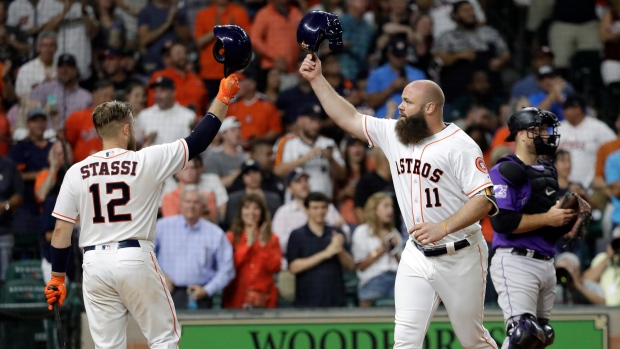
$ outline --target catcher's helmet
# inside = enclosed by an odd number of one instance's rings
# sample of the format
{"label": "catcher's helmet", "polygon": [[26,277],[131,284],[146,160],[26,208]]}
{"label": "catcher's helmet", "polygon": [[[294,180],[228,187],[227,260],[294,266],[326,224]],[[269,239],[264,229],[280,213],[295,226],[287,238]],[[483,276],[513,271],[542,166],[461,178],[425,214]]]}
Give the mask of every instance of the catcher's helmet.
{"label": "catcher's helmet", "polygon": [[[234,72],[245,69],[250,63],[252,55],[252,47],[250,39],[244,29],[236,25],[219,25],[214,27],[213,33],[216,39],[213,49],[214,58],[220,63],[224,63],[224,75],[227,77]],[[223,55],[219,52],[222,48],[224,49]]]}
{"label": "catcher's helmet", "polygon": [[322,41],[325,39],[329,39],[329,48],[333,51],[337,51],[341,50],[343,46],[342,35],[342,28],[338,16],[334,14],[322,11],[311,11],[302,18],[297,30],[297,40],[303,50],[310,52],[317,52]]}
{"label": "catcher's helmet", "polygon": [[553,155],[558,147],[560,135],[557,132],[557,128],[560,124],[559,120],[554,113],[533,107],[528,107],[520,110],[513,114],[509,119],[507,123],[509,128],[510,134],[505,140],[507,142],[515,141],[516,134],[521,130],[533,129],[543,125],[548,125],[548,136],[546,141],[539,135],[534,136],[534,144],[539,155]]}

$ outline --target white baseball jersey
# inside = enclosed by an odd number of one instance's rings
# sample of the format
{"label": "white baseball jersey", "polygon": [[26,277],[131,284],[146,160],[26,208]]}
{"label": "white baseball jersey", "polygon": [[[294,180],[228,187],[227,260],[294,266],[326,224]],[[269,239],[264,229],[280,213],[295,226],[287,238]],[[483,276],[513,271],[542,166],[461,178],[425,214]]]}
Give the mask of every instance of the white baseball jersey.
{"label": "white baseball jersey", "polygon": [[[441,131],[416,145],[406,146],[399,141],[394,130],[397,120],[379,119],[365,115],[362,120],[364,132],[370,145],[381,147],[390,163],[392,177],[401,212],[408,230],[415,224],[426,222],[439,223],[456,213],[471,197],[484,188],[492,186],[479,146],[462,130],[454,124],[449,124]],[[439,245],[460,240],[480,230],[480,225],[476,223],[457,232],[452,233],[435,244]]]}
{"label": "white baseball jersey", "polygon": [[594,177],[596,159],[596,155],[599,147],[603,144],[610,141],[615,140],[617,136],[609,126],[603,122],[587,115],[579,125],[575,126],[571,125],[568,121],[564,120],[558,128],[558,132],[560,136],[559,148],[570,152],[572,165],[569,180],[575,182],[580,183],[588,189]]}
{"label": "white baseball jersey", "polygon": [[164,180],[183,169],[188,161],[187,144],[183,138],[171,143],[148,147],[136,152],[118,148],[101,151],[72,166],[66,173],[52,216],[75,224],[80,216],[81,231],[79,243],[80,247],[116,242],[131,239],[153,241],[159,200]]}

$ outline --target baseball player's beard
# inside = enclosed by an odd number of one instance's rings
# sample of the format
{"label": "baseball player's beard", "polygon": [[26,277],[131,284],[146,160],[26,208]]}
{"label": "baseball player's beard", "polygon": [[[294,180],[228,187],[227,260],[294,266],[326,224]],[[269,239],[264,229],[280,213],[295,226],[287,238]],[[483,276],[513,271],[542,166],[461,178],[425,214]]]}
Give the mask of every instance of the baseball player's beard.
{"label": "baseball player's beard", "polygon": [[407,146],[414,144],[417,144],[425,138],[432,136],[432,132],[429,127],[422,110],[412,115],[405,117],[402,114],[396,124],[395,129],[396,134],[400,142]]}
{"label": "baseball player's beard", "polygon": [[128,138],[128,142],[127,147],[128,150],[135,151],[136,149],[136,143],[135,134],[132,132],[131,132]]}

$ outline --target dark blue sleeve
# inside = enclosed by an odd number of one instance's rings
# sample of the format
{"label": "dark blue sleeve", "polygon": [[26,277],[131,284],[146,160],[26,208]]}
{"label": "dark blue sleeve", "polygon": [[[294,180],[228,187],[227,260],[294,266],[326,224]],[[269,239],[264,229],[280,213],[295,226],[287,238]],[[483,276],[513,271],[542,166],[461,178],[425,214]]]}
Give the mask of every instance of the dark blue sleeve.
{"label": "dark blue sleeve", "polygon": [[288,241],[287,248],[287,260],[289,265],[295,260],[299,258],[303,258],[302,252],[300,249],[300,245],[298,241],[298,236],[304,233],[299,230],[304,228],[294,230],[291,234]]}
{"label": "dark blue sleeve", "polygon": [[199,154],[205,151],[218,133],[221,126],[221,121],[213,113],[207,113],[207,115],[197,124],[192,132],[185,140],[188,146],[189,158],[191,160]]}
{"label": "dark blue sleeve", "polygon": [[140,11],[138,15],[138,28],[143,25],[148,25],[150,30],[150,23],[149,19],[150,15],[149,13],[150,8],[149,6],[151,5],[148,5]]}

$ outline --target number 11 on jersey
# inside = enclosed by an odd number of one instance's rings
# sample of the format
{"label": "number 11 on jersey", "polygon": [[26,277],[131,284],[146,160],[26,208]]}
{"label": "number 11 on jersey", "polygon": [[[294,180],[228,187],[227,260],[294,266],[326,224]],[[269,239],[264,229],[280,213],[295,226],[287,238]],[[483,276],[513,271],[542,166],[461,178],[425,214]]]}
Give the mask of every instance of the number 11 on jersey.
{"label": "number 11 on jersey", "polygon": [[441,203],[439,195],[439,188],[433,188],[432,191],[434,195],[434,204],[432,204],[431,192],[430,188],[425,188],[426,200],[426,208],[441,207]]}

